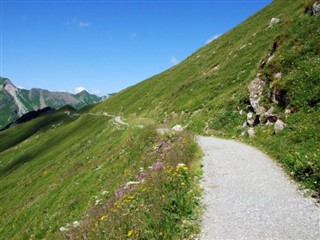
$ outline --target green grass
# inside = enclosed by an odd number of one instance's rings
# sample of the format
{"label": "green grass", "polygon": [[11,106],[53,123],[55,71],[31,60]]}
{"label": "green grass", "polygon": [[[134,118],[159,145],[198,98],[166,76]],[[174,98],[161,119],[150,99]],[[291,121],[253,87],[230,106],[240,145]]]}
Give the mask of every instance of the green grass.
{"label": "green grass", "polygon": [[[140,173],[140,166],[146,169],[156,161],[158,155],[153,155],[154,148],[160,139],[152,128],[148,127],[144,129],[127,127],[116,128],[109,117],[93,115],[85,112],[78,116],[71,117],[61,111],[54,114],[57,119],[47,115],[34,121],[29,122],[3,132],[10,143],[0,154],[0,170],[1,174],[0,195],[1,204],[0,209],[0,236],[4,239],[59,239],[64,238],[59,229],[69,223],[85,219],[85,213],[94,208],[97,198],[101,198],[106,202],[111,201],[117,189]],[[168,164],[184,163],[191,165],[196,157],[197,150],[190,136],[186,135],[182,140],[178,136],[168,139],[172,145],[179,144],[165,157],[170,157]],[[167,214],[163,214],[161,218],[154,218],[153,221],[167,221],[170,228],[163,227],[163,233],[167,235],[179,235],[182,230],[185,236],[195,233],[199,229],[193,224],[191,230],[184,226],[181,219],[188,219],[189,215],[196,216],[195,210],[191,204],[192,212],[178,212],[174,219],[165,220]],[[155,184],[154,179],[160,179],[165,184],[172,185],[164,177],[161,171],[156,171],[150,181],[150,188]],[[159,194],[167,194],[169,190],[173,192],[180,190],[175,186],[167,187],[159,190],[152,200],[156,200]],[[195,188],[196,174],[190,174],[190,187]],[[11,136],[20,132],[29,138],[18,140]],[[196,205],[196,192],[188,196],[188,201]],[[151,199],[152,195],[147,194],[139,197],[142,201]],[[137,215],[135,221],[144,222],[144,215]],[[119,240],[123,235],[123,231],[115,231]],[[42,126],[36,132],[26,130]],[[87,234],[99,236],[100,232],[90,232]],[[47,118],[55,122],[47,122],[42,118]],[[150,231],[155,223],[150,223]],[[179,204],[182,209],[186,204]],[[103,191],[109,194],[102,195]],[[41,126],[45,121],[47,125]],[[149,183],[149,178],[144,183]],[[157,202],[152,202],[158,206]]]}
{"label": "green grass", "polygon": [[115,192],[108,193],[109,197],[100,196],[96,198],[102,201],[98,204],[90,209],[87,213],[87,218],[81,223],[81,227],[68,227],[70,230],[65,232],[66,239],[76,239],[80,236],[91,239],[183,239],[194,238],[200,229],[198,225],[200,192],[198,186],[200,168],[198,164],[195,160],[196,153],[198,152],[197,147],[193,141],[191,136],[187,133],[164,137],[156,136],[152,131],[143,136],[148,138],[142,155],[133,162],[130,167],[125,173],[126,181],[121,184]]}
{"label": "green grass", "polygon": [[[307,187],[320,192],[318,147],[319,143],[319,104],[320,88],[319,48],[320,36],[318,28],[320,19],[304,12],[304,1],[295,1],[275,0],[267,7],[224,35],[194,53],[181,63],[166,71],[120,92],[107,101],[96,106],[95,111],[107,111],[115,114],[120,113],[126,117],[135,116],[147,119],[152,119],[159,125],[166,123],[169,127],[176,124],[187,125],[189,130],[199,134],[214,135],[227,138],[236,138],[242,141],[247,141],[265,151],[277,161],[281,163],[288,172]],[[261,101],[266,108],[275,107],[275,112],[289,125],[280,135],[274,135],[272,127],[260,126],[256,127],[257,136],[253,139],[240,136],[243,131],[242,126],[246,119],[249,101],[248,86],[258,73],[261,73],[268,86]],[[285,105],[273,103],[269,94],[284,91],[286,95],[286,101]],[[260,68],[261,62],[268,59],[268,55],[276,41],[278,46],[273,58],[263,69]],[[269,28],[270,19],[274,17],[280,18],[279,23]],[[282,77],[279,81],[272,76],[278,72],[282,72]],[[285,109],[293,109],[292,113],[288,115],[284,114]],[[239,114],[241,110],[246,114]]]}
{"label": "green grass", "polygon": [[[259,146],[280,162],[293,177],[305,184],[305,186],[320,192],[320,152],[319,148],[320,138],[319,128],[320,124],[320,69],[319,65],[320,61],[320,35],[318,30],[314,31],[318,25],[320,19],[301,14],[296,20],[294,24],[289,25],[285,32],[278,35],[282,42],[281,46],[274,58],[263,72],[265,78],[268,83],[273,85],[273,91],[279,92],[281,90],[287,93],[285,106],[278,106],[277,111],[287,123],[288,127],[281,134],[274,136],[269,128],[261,127],[257,138],[252,142]],[[273,80],[273,74],[277,72],[282,72],[283,76],[280,80]],[[287,115],[283,114],[284,109],[290,109],[295,112]]]}

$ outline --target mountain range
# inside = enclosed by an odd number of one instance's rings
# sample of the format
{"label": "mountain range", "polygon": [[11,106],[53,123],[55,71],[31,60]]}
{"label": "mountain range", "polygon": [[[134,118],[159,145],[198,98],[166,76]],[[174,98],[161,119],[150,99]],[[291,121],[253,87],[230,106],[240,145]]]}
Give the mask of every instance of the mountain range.
{"label": "mountain range", "polygon": [[0,129],[7,125],[9,123],[14,121],[25,114],[31,111],[34,111],[49,107],[56,109],[58,109],[66,105],[70,105],[77,109],[84,107],[84,106],[100,102],[104,98],[89,93],[85,90],[79,93],[75,94],[64,92],[49,92],[51,91],[36,88],[30,89],[32,90],[21,89],[17,87],[8,79],[4,78],[0,78]]}

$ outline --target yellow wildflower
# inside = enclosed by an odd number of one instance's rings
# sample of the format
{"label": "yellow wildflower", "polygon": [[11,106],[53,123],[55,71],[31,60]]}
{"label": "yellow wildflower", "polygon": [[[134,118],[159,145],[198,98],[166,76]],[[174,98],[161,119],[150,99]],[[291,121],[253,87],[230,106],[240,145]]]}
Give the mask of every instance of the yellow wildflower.
{"label": "yellow wildflower", "polygon": [[105,220],[108,216],[109,215],[104,215],[100,217],[101,222],[102,221]]}
{"label": "yellow wildflower", "polygon": [[132,236],[133,232],[133,230],[129,230],[127,234],[128,237]]}

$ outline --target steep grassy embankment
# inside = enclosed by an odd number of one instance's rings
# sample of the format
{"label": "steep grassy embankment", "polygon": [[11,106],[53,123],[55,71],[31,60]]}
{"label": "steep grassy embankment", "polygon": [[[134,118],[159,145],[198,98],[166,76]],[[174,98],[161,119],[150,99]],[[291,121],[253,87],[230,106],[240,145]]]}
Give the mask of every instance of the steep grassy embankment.
{"label": "steep grassy embankment", "polygon": [[147,127],[143,129],[116,125],[112,118],[103,115],[92,113],[88,107],[81,112],[61,110],[46,115],[4,131],[0,133],[0,202],[0,239],[64,239],[78,239],[87,236],[93,239],[122,239],[128,236],[149,238],[160,237],[188,236],[199,231],[198,224],[193,222],[197,217],[197,197],[199,193],[194,186],[198,169],[194,164],[198,147],[192,142],[192,136],[186,134],[163,137],[157,136],[155,129]]}
{"label": "steep grassy embankment", "polygon": [[[107,111],[115,113],[120,113],[128,117],[133,116],[145,117],[156,120],[158,124],[162,123],[171,125],[179,123],[200,134],[212,134],[220,136],[242,139],[258,146],[284,165],[285,169],[297,179],[302,181],[315,190],[320,191],[319,126],[319,107],[320,85],[319,48],[320,36],[318,27],[320,18],[304,12],[304,1],[297,1],[275,0],[269,6],[253,16],[243,23],[193,54],[178,65],[166,71],[121,92],[108,101],[96,106],[95,111]],[[260,99],[260,105],[269,110],[272,106],[274,114],[289,126],[279,134],[274,135],[274,123],[262,124],[255,124],[254,129],[256,136],[252,139],[240,135],[247,132],[247,127],[241,127],[247,118],[247,113],[252,112],[253,116],[259,115],[250,106],[248,86],[259,75],[266,86]],[[269,27],[272,18],[279,18],[280,22]],[[275,77],[277,73],[282,77]]]}

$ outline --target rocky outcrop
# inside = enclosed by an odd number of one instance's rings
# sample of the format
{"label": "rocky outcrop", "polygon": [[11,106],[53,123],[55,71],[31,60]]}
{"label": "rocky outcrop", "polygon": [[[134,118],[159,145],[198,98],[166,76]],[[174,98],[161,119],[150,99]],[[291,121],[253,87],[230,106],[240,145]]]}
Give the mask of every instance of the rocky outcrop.
{"label": "rocky outcrop", "polygon": [[318,16],[320,16],[320,2],[318,1],[317,1],[313,4],[312,13],[313,11],[313,15]]}
{"label": "rocky outcrop", "polygon": [[[293,112],[287,109],[287,92],[283,89],[274,89],[272,81],[276,81],[282,79],[282,72],[276,72],[272,73],[268,76],[265,76],[264,71],[265,67],[270,64],[278,49],[279,45],[278,41],[274,41],[271,49],[267,56],[262,59],[260,63],[260,68],[258,73],[255,78],[251,81],[248,87],[249,99],[246,103],[250,103],[250,105],[247,105],[247,111],[244,112],[240,109],[239,114],[241,115],[246,112],[246,120],[241,128],[244,129],[241,135],[244,136],[248,134],[251,137],[255,136],[254,127],[258,125],[274,126],[274,133],[277,134],[281,132],[287,125],[280,118],[278,114],[274,113],[274,105],[276,105],[285,111],[286,116],[287,115]],[[272,18],[269,27],[272,27],[273,25],[278,23],[281,20],[277,18]],[[271,107],[262,106],[267,104]],[[262,103],[261,101],[262,97],[264,99]]]}
{"label": "rocky outcrop", "polygon": [[257,75],[257,77],[250,83],[248,88],[249,92],[249,97],[250,103],[255,112],[259,109],[259,103],[261,96],[262,98],[264,87],[265,89],[265,82],[261,79],[259,75]]}
{"label": "rocky outcrop", "polygon": [[247,131],[247,132],[249,136],[250,137],[254,137],[255,135],[255,133],[254,128],[249,128]]}
{"label": "rocky outcrop", "polygon": [[28,108],[24,105],[19,97],[20,93],[20,89],[15,86],[11,81],[7,79],[7,80],[4,81],[3,88],[12,98],[14,101],[18,109],[18,116],[22,116],[24,114],[28,112]]}
{"label": "rocky outcrop", "polygon": [[275,123],[274,128],[274,132],[275,134],[279,134],[287,125],[288,124],[285,124],[282,120],[278,119]]}

